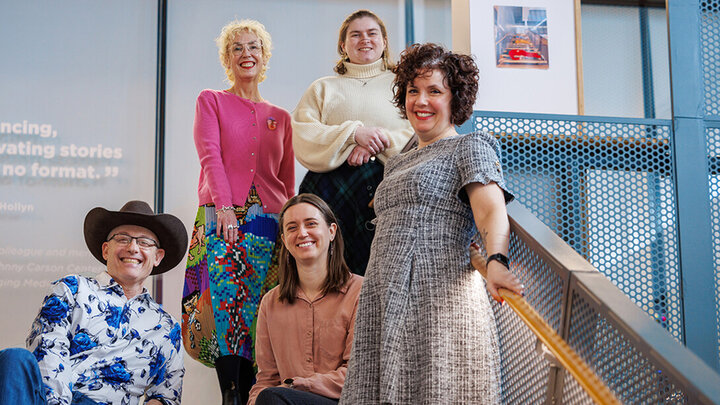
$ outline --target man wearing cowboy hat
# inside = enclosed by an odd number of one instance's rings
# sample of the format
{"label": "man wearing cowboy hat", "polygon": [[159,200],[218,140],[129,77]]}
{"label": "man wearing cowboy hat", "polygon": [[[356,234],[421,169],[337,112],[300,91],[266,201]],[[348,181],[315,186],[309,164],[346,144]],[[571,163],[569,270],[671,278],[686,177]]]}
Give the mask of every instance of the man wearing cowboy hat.
{"label": "man wearing cowboy hat", "polygon": [[188,243],[187,231],[179,219],[169,214],[155,214],[146,202],[130,201],[118,211],[109,211],[100,207],[93,208],[85,217],[84,234],[86,243],[93,256],[106,266],[106,270],[93,278],[71,275],[55,282],[33,324],[27,343],[28,349],[8,349],[0,352],[0,404],[137,404],[144,394],[148,404],[180,404],[182,380],[184,374],[183,355],[180,349],[181,334],[179,324],[155,302],[143,285],[148,276],[160,274],[173,268],[183,259]]}

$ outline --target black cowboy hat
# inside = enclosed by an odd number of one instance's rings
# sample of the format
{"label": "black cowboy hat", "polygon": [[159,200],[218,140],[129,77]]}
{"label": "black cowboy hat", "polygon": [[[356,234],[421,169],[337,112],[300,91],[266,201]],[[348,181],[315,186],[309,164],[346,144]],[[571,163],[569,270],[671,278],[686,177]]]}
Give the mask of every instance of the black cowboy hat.
{"label": "black cowboy hat", "polygon": [[148,229],[154,233],[159,239],[160,248],[165,249],[165,256],[159,265],[153,268],[151,275],[161,274],[175,267],[184,257],[188,244],[188,233],[181,220],[170,214],[155,214],[146,202],[134,200],[128,202],[118,211],[110,211],[100,207],[96,207],[89,211],[85,218],[84,225],[84,235],[86,243],[92,255],[102,263],[107,264],[102,253],[102,245],[106,240],[110,231],[121,225],[137,225]]}

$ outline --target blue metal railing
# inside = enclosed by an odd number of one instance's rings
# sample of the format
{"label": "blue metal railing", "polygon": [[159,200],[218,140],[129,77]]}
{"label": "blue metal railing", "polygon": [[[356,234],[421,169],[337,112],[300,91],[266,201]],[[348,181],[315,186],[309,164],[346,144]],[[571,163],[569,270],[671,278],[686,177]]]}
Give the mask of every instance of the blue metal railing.
{"label": "blue metal railing", "polygon": [[683,341],[683,313],[676,216],[672,122],[667,120],[476,111],[469,123],[460,130],[483,130],[494,134],[499,139],[507,184],[518,200],[594,266],[609,278],[639,306],[679,340]]}
{"label": "blue metal railing", "polygon": [[[720,404],[720,376],[693,353],[679,343],[656,322],[630,301],[628,297],[519,202],[515,201],[507,207],[511,222],[511,238],[510,245],[511,271],[518,275],[526,286],[525,298],[566,341],[624,404]],[[540,403],[592,404],[592,400],[572,377],[548,359],[539,348],[536,338],[509,307],[494,305],[501,347],[503,402],[515,404]]]}

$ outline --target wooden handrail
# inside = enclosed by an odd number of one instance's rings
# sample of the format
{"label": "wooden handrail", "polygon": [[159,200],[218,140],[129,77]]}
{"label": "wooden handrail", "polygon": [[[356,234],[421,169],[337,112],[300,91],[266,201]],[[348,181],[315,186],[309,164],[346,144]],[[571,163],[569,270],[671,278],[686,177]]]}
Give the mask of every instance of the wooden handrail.
{"label": "wooden handrail", "polygon": [[585,390],[590,397],[598,404],[621,404],[609,388],[597,376],[572,348],[559,336],[523,297],[509,290],[501,288],[498,292],[500,296],[555,356],[559,362],[576,380]]}
{"label": "wooden handrail", "polygon": [[[569,372],[586,392],[597,404],[606,405],[622,404],[603,381],[602,382],[587,364],[567,343],[561,336],[556,333],[535,309],[520,295],[504,288],[500,288],[498,292],[500,296],[514,311],[519,317],[556,358],[561,365]],[[486,272],[485,261],[476,249],[471,248],[471,260],[474,267],[486,278]]]}

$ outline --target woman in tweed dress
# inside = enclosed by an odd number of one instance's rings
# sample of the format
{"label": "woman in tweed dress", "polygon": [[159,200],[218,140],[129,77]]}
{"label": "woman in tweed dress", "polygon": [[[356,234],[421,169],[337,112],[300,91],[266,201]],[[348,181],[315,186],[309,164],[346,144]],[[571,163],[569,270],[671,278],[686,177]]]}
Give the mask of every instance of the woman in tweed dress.
{"label": "woman in tweed dress", "polygon": [[391,159],[386,164],[384,178],[376,193],[377,228],[359,304],[352,355],[341,404],[494,404],[501,402],[499,352],[494,317],[480,274],[471,267],[468,248],[474,235],[478,230],[489,257],[485,288],[498,301],[497,289],[501,287],[523,294],[523,286],[503,263],[508,250],[509,226],[505,204],[514,197],[505,189],[496,139],[484,133],[456,134],[455,127],[470,118],[478,84],[478,71],[471,57],[452,53],[435,44],[415,45],[403,53],[396,71],[394,103],[409,120],[419,139],[418,147]]}

